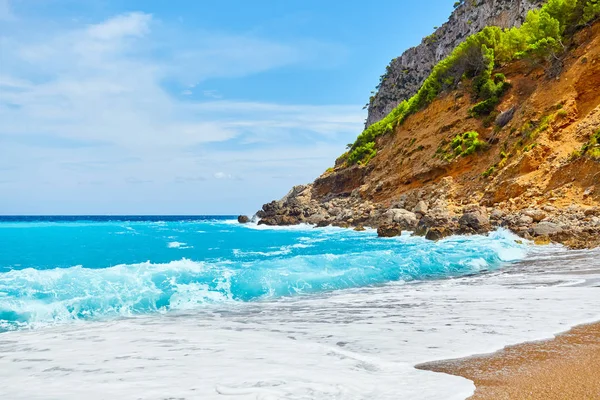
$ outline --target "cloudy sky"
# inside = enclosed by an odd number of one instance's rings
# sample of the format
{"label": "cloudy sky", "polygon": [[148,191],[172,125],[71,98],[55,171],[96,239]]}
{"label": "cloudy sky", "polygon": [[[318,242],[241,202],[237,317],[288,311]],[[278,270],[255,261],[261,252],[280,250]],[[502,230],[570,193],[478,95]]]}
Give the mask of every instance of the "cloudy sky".
{"label": "cloudy sky", "polygon": [[362,109],[389,61],[443,23],[451,12],[453,0],[430,0],[426,2],[387,1],[259,0],[183,1],[139,0],[0,0],[0,214],[226,214],[253,213],[265,202],[283,196],[292,185],[310,182],[328,167],[361,130],[367,113]]}

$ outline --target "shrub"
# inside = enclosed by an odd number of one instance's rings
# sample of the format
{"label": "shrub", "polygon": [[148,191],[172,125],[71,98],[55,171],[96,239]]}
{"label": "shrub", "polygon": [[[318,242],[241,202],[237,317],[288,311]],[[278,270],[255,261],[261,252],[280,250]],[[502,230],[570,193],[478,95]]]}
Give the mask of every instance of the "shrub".
{"label": "shrub", "polygon": [[478,132],[472,131],[461,134],[463,135],[456,135],[451,141],[445,152],[439,152],[443,154],[441,158],[445,160],[449,161],[455,157],[462,156],[467,156],[484,149],[486,146],[485,142],[480,140]]}
{"label": "shrub", "polygon": [[585,155],[590,158],[594,160],[600,160],[600,128],[594,133],[592,134],[588,142],[581,147],[580,155]]}
{"label": "shrub", "polygon": [[499,101],[498,97],[493,97],[486,100],[479,102],[469,109],[469,115],[473,117],[477,117],[487,115],[494,111],[495,107],[498,105]]}
{"label": "shrub", "polygon": [[482,176],[486,178],[492,175],[495,171],[496,166],[490,166],[486,171],[482,173]]}
{"label": "shrub", "polygon": [[369,142],[355,149],[349,154],[348,159],[348,163],[353,164],[359,163],[366,164],[375,156],[377,152],[375,148],[375,142]]}

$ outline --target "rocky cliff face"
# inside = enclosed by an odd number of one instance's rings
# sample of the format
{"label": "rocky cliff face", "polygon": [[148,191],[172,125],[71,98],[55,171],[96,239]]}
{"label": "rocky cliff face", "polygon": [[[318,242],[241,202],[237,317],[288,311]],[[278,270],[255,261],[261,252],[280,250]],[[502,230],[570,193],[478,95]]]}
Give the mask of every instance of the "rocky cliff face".
{"label": "rocky cliff face", "polygon": [[400,57],[396,58],[389,64],[383,77],[378,92],[371,98],[368,108],[367,127],[383,118],[402,101],[414,95],[435,65],[444,58],[460,43],[468,36],[482,30],[485,26],[492,25],[506,28],[520,25],[524,20],[528,11],[541,5],[542,0],[466,0],[459,5],[450,17],[448,21],[444,24],[431,35],[423,39],[421,44],[404,52]]}
{"label": "rocky cliff face", "polygon": [[[312,224],[318,226],[375,227],[381,236],[394,236],[407,230],[434,240],[453,234],[482,233],[499,226],[505,227],[525,238],[542,243],[553,241],[579,248],[600,246],[600,90],[600,21],[578,32],[572,39],[568,51],[561,55],[561,69],[558,75],[551,73],[552,63],[532,64],[527,61],[515,61],[498,69],[511,84],[491,118],[473,118],[468,115],[474,103],[471,85],[464,85],[440,95],[426,108],[410,116],[391,132],[376,139],[377,155],[366,165],[339,165],[327,171],[311,184],[293,188],[283,199],[265,204],[257,214],[261,224],[273,225]],[[474,153],[449,158],[452,141],[468,132],[476,132],[486,146]]]}

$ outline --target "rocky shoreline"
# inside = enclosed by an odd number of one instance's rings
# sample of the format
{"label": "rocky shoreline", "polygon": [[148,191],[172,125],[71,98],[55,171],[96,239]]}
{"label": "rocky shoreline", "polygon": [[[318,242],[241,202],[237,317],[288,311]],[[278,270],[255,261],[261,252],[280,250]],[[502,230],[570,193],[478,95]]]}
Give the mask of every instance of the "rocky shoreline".
{"label": "rocky shoreline", "polygon": [[396,201],[377,203],[362,198],[358,189],[347,196],[331,196],[317,197],[312,184],[296,186],[280,200],[267,203],[255,215],[261,225],[286,226],[304,223],[317,227],[334,226],[361,230],[367,227],[376,228],[380,237],[391,237],[400,235],[402,231],[411,231],[430,240],[438,240],[451,235],[485,234],[500,227],[508,229],[525,239],[532,240],[537,244],[560,243],[575,249],[600,247],[600,207],[587,207],[575,204],[568,207],[556,207],[549,205],[516,208],[506,204],[497,204],[490,208],[476,203],[466,203],[452,198],[453,179],[447,176],[435,188],[415,190],[402,195]]}

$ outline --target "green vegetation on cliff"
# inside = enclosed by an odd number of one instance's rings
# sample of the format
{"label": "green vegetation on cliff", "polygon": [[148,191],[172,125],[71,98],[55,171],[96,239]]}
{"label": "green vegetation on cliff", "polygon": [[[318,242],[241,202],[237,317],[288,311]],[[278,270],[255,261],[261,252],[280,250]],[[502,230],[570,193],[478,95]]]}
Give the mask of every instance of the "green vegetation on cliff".
{"label": "green vegetation on cliff", "polygon": [[376,154],[375,139],[379,136],[391,132],[409,116],[429,105],[440,93],[455,88],[462,81],[472,78],[474,95],[480,100],[469,111],[472,116],[486,115],[492,112],[509,86],[501,74],[492,75],[496,65],[523,58],[538,61],[555,57],[565,49],[564,38],[570,36],[577,28],[590,22],[600,16],[600,0],[549,0],[541,9],[530,11],[523,25],[519,28],[503,29],[496,27],[487,27],[478,33],[470,36],[463,42],[446,58],[436,65],[417,93],[409,99],[402,102],[383,119],[367,128],[360,134],[347,153],[339,158],[350,164],[367,164]]}

